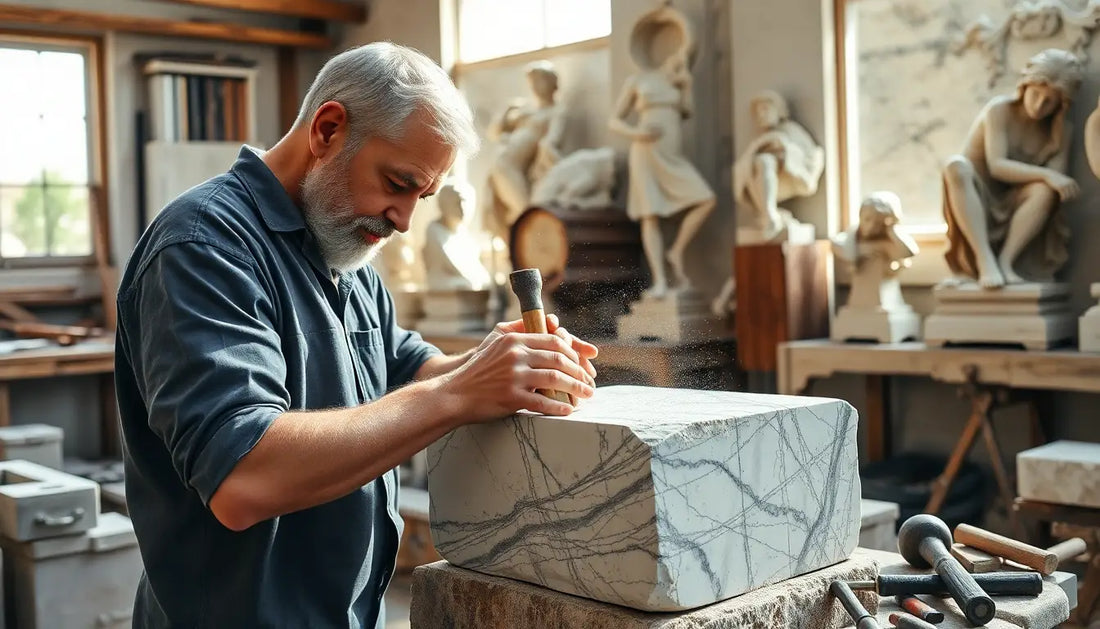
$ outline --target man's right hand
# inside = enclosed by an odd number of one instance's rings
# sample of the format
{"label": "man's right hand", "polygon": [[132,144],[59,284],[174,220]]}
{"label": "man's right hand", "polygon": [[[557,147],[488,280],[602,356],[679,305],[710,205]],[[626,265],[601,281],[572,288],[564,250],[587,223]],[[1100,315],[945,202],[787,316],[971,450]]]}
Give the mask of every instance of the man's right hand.
{"label": "man's right hand", "polygon": [[482,347],[461,367],[446,375],[441,389],[450,397],[459,402],[458,419],[460,425],[499,419],[523,409],[542,414],[562,416],[572,413],[572,406],[535,393],[536,388],[563,391],[581,399],[590,398],[594,393],[594,382],[580,365],[578,355],[561,337],[550,334],[507,333],[497,336]]}

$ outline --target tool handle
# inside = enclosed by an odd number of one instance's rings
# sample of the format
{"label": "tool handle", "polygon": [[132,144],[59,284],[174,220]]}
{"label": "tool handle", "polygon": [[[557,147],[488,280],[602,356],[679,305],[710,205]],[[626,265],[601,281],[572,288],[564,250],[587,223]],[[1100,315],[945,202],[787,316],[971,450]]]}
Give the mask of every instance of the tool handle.
{"label": "tool handle", "polygon": [[859,600],[846,582],[837,580],[832,582],[829,587],[830,591],[837,599],[851,618],[858,629],[879,629],[879,626],[873,615],[869,613]]}
{"label": "tool handle", "polygon": [[1087,546],[1085,540],[1079,537],[1075,537],[1066,540],[1048,548],[1047,551],[1055,555],[1059,563],[1070,560],[1086,552]]}
{"label": "tool handle", "polygon": [[927,622],[936,624],[944,621],[944,614],[924,601],[910,594],[900,594],[895,597],[897,604],[909,613]]}
{"label": "tool handle", "polygon": [[1058,564],[1058,556],[1054,553],[1036,547],[968,524],[963,523],[957,526],[954,533],[956,541],[994,555],[1000,556],[1038,571],[1044,575],[1049,575],[1054,572]]}
{"label": "tool handle", "polygon": [[[1035,596],[1042,592],[1043,586],[1042,576],[1036,573],[1026,572],[998,572],[972,575],[976,583],[989,595]],[[919,574],[915,575],[885,574],[879,576],[877,580],[878,593],[883,596],[928,594],[926,595],[940,595],[947,591],[945,581],[937,574]]]}
{"label": "tool handle", "polygon": [[[542,309],[528,310],[521,313],[525,331],[529,333],[542,334],[548,333],[545,320],[545,315]],[[539,389],[536,391],[540,394],[560,402],[575,406],[575,400],[570,394],[560,391],[545,389]]]}
{"label": "tool handle", "polygon": [[994,618],[996,609],[994,601],[978,586],[971,574],[948,552],[942,540],[929,536],[920,542],[920,554],[933,563],[934,570],[943,580],[946,588],[970,622],[976,625],[984,625]]}
{"label": "tool handle", "polygon": [[919,618],[905,614],[893,613],[889,615],[889,621],[895,625],[896,629],[935,629],[934,625]]}

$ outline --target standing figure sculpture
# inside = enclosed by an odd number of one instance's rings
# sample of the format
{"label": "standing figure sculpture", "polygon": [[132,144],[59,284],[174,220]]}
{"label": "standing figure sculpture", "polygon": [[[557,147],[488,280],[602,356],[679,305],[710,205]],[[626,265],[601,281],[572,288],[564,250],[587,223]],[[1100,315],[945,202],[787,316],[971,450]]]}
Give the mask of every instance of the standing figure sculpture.
{"label": "standing figure sculpture", "polygon": [[534,100],[534,104],[520,100],[511,103],[489,127],[489,137],[501,145],[501,149],[494,159],[488,175],[486,200],[489,205],[485,213],[491,233],[506,240],[509,228],[528,206],[533,185],[561,158],[560,145],[564,129],[564,117],[555,99],[558,88],[558,76],[552,64],[546,61],[536,61],[527,66],[526,75]]}
{"label": "standing figure sculpture", "polygon": [[1050,48],[1033,56],[1023,69],[1014,95],[995,96],[982,110],[972,126],[962,153],[951,157],[943,170],[944,208],[949,244],[946,259],[957,280],[976,280],[984,289],[1028,281],[1016,270],[1027,260],[1036,281],[1052,281],[1054,273],[1066,263],[1069,231],[1058,205],[1078,195],[1078,184],[1066,174],[1072,134],[1068,112],[1082,78],[1078,59],[1070,52]]}
{"label": "standing figure sculpture", "polygon": [[816,193],[825,163],[824,149],[817,145],[805,128],[790,118],[788,102],[775,91],[765,90],[753,97],[749,105],[756,133],[733,167],[733,189],[735,200],[753,207],[755,222],[763,242],[782,240],[789,226],[799,224],[788,211],[779,209],[779,203],[797,197],[811,196]]}
{"label": "standing figure sculpture", "polygon": [[[694,44],[688,23],[682,14],[668,6],[663,6],[639,19],[631,34],[631,54],[640,71],[626,80],[609,127],[632,140],[628,158],[629,181],[627,207],[628,217],[641,223],[643,249],[654,281],[645,294],[655,298],[665,297],[669,287],[665,266],[666,255],[679,290],[689,290],[690,283],[684,271],[684,254],[691,241],[715,206],[716,198],[712,189],[683,154],[681,122],[693,115],[692,79],[689,69],[693,60]],[[680,214],[685,213],[677,235],[666,252],[660,221]],[[670,30],[678,36],[678,45],[669,51],[662,35]],[[627,121],[632,113],[637,115],[633,125]]]}

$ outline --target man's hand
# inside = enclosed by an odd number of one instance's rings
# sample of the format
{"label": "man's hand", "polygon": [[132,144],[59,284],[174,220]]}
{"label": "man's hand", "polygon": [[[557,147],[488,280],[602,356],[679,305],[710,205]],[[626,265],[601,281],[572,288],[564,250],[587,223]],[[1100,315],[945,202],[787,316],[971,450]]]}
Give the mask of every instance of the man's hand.
{"label": "man's hand", "polygon": [[536,393],[535,389],[551,389],[566,392],[581,400],[593,396],[596,372],[590,361],[599,353],[595,346],[574,337],[562,328],[554,314],[547,317],[548,334],[524,334],[522,320],[498,324],[464,365],[445,376],[444,391],[461,405],[461,422],[468,423],[498,419],[522,409],[549,415],[569,415],[573,410],[571,406]]}

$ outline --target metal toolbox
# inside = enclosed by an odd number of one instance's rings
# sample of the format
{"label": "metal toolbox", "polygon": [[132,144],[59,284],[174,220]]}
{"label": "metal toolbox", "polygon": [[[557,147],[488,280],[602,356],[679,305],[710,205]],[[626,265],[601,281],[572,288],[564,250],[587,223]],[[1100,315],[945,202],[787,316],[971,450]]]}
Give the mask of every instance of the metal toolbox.
{"label": "metal toolbox", "polygon": [[96,527],[83,533],[28,542],[0,541],[4,554],[4,588],[8,595],[9,625],[25,629],[122,629],[131,627],[134,598],[143,568],[132,523],[129,518],[117,513],[103,513]]}
{"label": "metal toolbox", "polygon": [[43,424],[26,424],[0,427],[0,460],[26,460],[55,469],[62,469],[63,457],[63,430],[59,427]]}
{"label": "metal toolbox", "polygon": [[83,532],[96,526],[99,513],[99,485],[93,481],[24,460],[0,461],[0,536],[16,541],[25,541]]}

